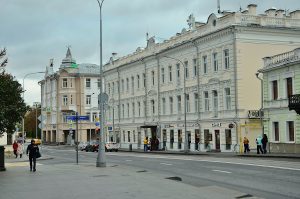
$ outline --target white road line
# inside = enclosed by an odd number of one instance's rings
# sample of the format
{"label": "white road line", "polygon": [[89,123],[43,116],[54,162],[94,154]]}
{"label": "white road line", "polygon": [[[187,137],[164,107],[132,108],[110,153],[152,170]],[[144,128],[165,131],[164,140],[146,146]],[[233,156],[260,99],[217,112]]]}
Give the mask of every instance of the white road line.
{"label": "white road line", "polygon": [[124,160],[128,162],[133,161],[131,160]]}
{"label": "white road line", "polygon": [[219,170],[212,170],[212,171],[224,173],[228,173],[229,174],[233,172],[231,172]]}
{"label": "white road line", "polygon": [[165,165],[170,166],[174,164],[164,163],[160,163],[161,165]]}
{"label": "white road line", "polygon": [[[126,156],[130,156],[146,158],[159,159],[169,159],[187,161],[205,162],[217,163],[226,164],[230,164],[241,165],[259,167],[270,168],[286,170],[300,171],[300,168],[282,167],[278,166],[266,165],[260,164],[246,163],[232,162],[224,161],[208,160],[200,159],[202,160],[197,159],[193,160],[185,158],[172,157],[162,156],[157,156],[151,155],[152,156],[140,155],[139,156],[126,154]],[[109,154],[112,155],[119,156],[123,156],[123,154]]]}

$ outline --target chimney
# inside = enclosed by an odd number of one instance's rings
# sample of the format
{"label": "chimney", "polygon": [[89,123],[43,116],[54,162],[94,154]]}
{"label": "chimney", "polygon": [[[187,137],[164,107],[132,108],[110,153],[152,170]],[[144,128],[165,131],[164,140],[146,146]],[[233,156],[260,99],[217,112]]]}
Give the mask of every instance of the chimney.
{"label": "chimney", "polygon": [[256,15],[256,9],[257,5],[255,4],[250,4],[247,6],[248,10],[248,14],[252,15]]}
{"label": "chimney", "polygon": [[275,12],[275,16],[279,18],[282,18],[284,13],[284,10],[280,9]]}
{"label": "chimney", "polygon": [[265,14],[269,17],[275,17],[276,8],[271,8],[267,10],[266,9]]}
{"label": "chimney", "polygon": [[300,19],[300,10],[296,10],[292,12],[290,12],[290,17],[293,19]]}

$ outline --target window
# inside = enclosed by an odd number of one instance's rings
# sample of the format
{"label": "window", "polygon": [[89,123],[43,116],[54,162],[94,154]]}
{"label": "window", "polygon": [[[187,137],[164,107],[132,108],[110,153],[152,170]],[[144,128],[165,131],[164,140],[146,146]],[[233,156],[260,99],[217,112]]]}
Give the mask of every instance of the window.
{"label": "window", "polygon": [[173,114],[173,97],[170,97],[169,100],[170,110],[170,114]]}
{"label": "window", "polygon": [[164,68],[161,68],[161,77],[162,83],[165,83],[165,79]]}
{"label": "window", "polygon": [[273,129],[274,141],[279,141],[279,123],[277,122],[273,122]]}
{"label": "window", "polygon": [[134,129],[133,131],[133,142],[135,143],[136,142],[135,131]]}
{"label": "window", "polygon": [[151,100],[152,114],[153,116],[155,113],[155,101],[153,100]]}
{"label": "window", "polygon": [[151,72],[152,80],[152,84],[154,87],[155,83],[155,75],[154,71]]}
{"label": "window", "polygon": [[195,78],[198,74],[197,61],[197,59],[193,59],[193,75]]}
{"label": "window", "polygon": [[138,102],[138,115],[140,118],[141,114],[141,104],[142,103]]}
{"label": "window", "polygon": [[188,61],[186,61],[184,62],[185,72],[185,77],[186,79],[189,78],[189,74],[188,65]]}
{"label": "window", "polygon": [[143,83],[144,89],[146,86],[146,75],[147,74],[143,73]]}
{"label": "window", "polygon": [[215,89],[213,92],[213,98],[214,112],[215,116],[214,114],[215,118],[217,116],[218,108],[218,93]]}
{"label": "window", "polygon": [[68,87],[67,81],[68,83],[67,78],[63,78],[63,86],[61,87],[66,88]]}
{"label": "window", "polygon": [[162,114],[165,115],[166,113],[166,99],[164,98],[162,98]]}
{"label": "window", "polygon": [[194,93],[194,100],[195,106],[194,106],[195,108],[195,112],[198,112],[199,108],[199,97],[198,93]]}
{"label": "window", "polygon": [[218,54],[217,53],[213,53],[213,58],[214,70],[215,72],[218,71]]}
{"label": "window", "polygon": [[70,95],[70,104],[73,105],[73,95]]}
{"label": "window", "polygon": [[186,94],[186,112],[188,112],[189,114],[190,110],[190,99],[189,94]]}
{"label": "window", "polygon": [[116,83],[112,82],[112,91],[113,95],[115,91],[115,84]]}
{"label": "window", "polygon": [[277,80],[273,81],[272,82],[272,94],[273,100],[277,100],[278,98],[278,85]]}
{"label": "window", "polygon": [[125,116],[125,108],[123,103],[122,105],[122,118],[126,117]]}
{"label": "window", "polygon": [[169,68],[169,82],[172,82],[172,66],[167,67]]}
{"label": "window", "polygon": [[125,142],[125,131],[123,131],[123,142]]}
{"label": "window", "polygon": [[101,87],[101,83],[100,79],[97,79],[97,84],[99,89]]}
{"label": "window", "polygon": [[181,112],[181,96],[177,96],[177,109],[178,113]]}
{"label": "window", "polygon": [[128,142],[130,142],[130,131],[128,131]]}
{"label": "window", "polygon": [[129,78],[126,78],[126,91],[129,92]]}
{"label": "window", "polygon": [[132,116],[134,119],[135,115],[135,103],[133,101],[132,106]]}
{"label": "window", "polygon": [[98,112],[93,112],[93,122],[95,122],[98,114],[96,113]]}
{"label": "window", "polygon": [[130,114],[130,106],[128,102],[127,104],[127,118],[129,118]]}
{"label": "window", "polygon": [[209,96],[208,91],[205,91],[204,94],[204,103],[205,111],[209,111]]}
{"label": "window", "polygon": [[180,63],[176,64],[177,78],[179,81],[180,77],[180,64],[178,64]]}
{"label": "window", "polygon": [[63,105],[66,106],[68,105],[68,97],[69,96],[65,95],[63,97]]}
{"label": "window", "polygon": [[131,77],[131,81],[132,85],[131,84],[132,90],[130,91],[134,92],[134,77]]}
{"label": "window", "polygon": [[91,86],[91,80],[92,79],[88,78],[86,80],[86,88],[90,88]]}
{"label": "window", "polygon": [[90,105],[91,103],[91,95],[86,95],[86,105]]}
{"label": "window", "polygon": [[226,49],[224,51],[224,67],[225,69],[229,69],[229,51],[230,50]]}
{"label": "window", "polygon": [[206,74],[207,74],[207,56],[204,56],[202,57],[203,61],[203,73]]}
{"label": "window", "polygon": [[287,138],[288,138],[287,141],[292,142],[296,141],[295,140],[294,133],[294,121],[288,121],[287,124],[287,135],[288,133]]}
{"label": "window", "polygon": [[293,84],[291,76],[290,78],[287,78],[286,81],[286,91],[287,97],[291,97],[289,96],[293,95]]}
{"label": "window", "polygon": [[225,106],[226,110],[231,110],[231,99],[230,88],[225,88],[225,104],[226,102]]}
{"label": "window", "polygon": [[139,90],[140,86],[140,77],[141,76],[137,75],[137,87]]}
{"label": "window", "polygon": [[110,88],[110,83],[108,83],[108,93],[110,96],[111,86]]}
{"label": "window", "polygon": [[122,79],[121,82],[121,89],[123,93],[124,91],[124,79]]}

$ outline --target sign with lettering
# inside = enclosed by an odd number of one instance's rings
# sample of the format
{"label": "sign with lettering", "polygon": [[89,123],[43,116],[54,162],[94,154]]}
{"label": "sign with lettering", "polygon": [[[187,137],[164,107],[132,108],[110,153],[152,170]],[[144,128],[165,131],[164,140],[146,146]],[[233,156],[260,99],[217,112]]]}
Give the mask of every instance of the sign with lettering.
{"label": "sign with lettering", "polygon": [[[260,110],[249,110],[248,113],[248,118],[251,119],[259,119],[261,117],[260,114]],[[261,112],[262,114],[263,117],[263,112]]]}
{"label": "sign with lettering", "polygon": [[221,127],[223,125],[220,123],[212,123],[212,127]]}

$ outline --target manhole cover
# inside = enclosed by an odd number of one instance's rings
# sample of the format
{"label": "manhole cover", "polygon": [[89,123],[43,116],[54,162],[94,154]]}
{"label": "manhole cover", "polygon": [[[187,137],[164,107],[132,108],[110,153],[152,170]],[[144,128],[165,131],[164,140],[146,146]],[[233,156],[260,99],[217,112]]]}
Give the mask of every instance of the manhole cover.
{"label": "manhole cover", "polygon": [[181,181],[183,180],[179,177],[175,176],[173,177],[169,177],[165,178],[168,179],[177,181]]}
{"label": "manhole cover", "polygon": [[137,171],[137,173],[147,172],[147,170],[139,170],[141,171]]}

